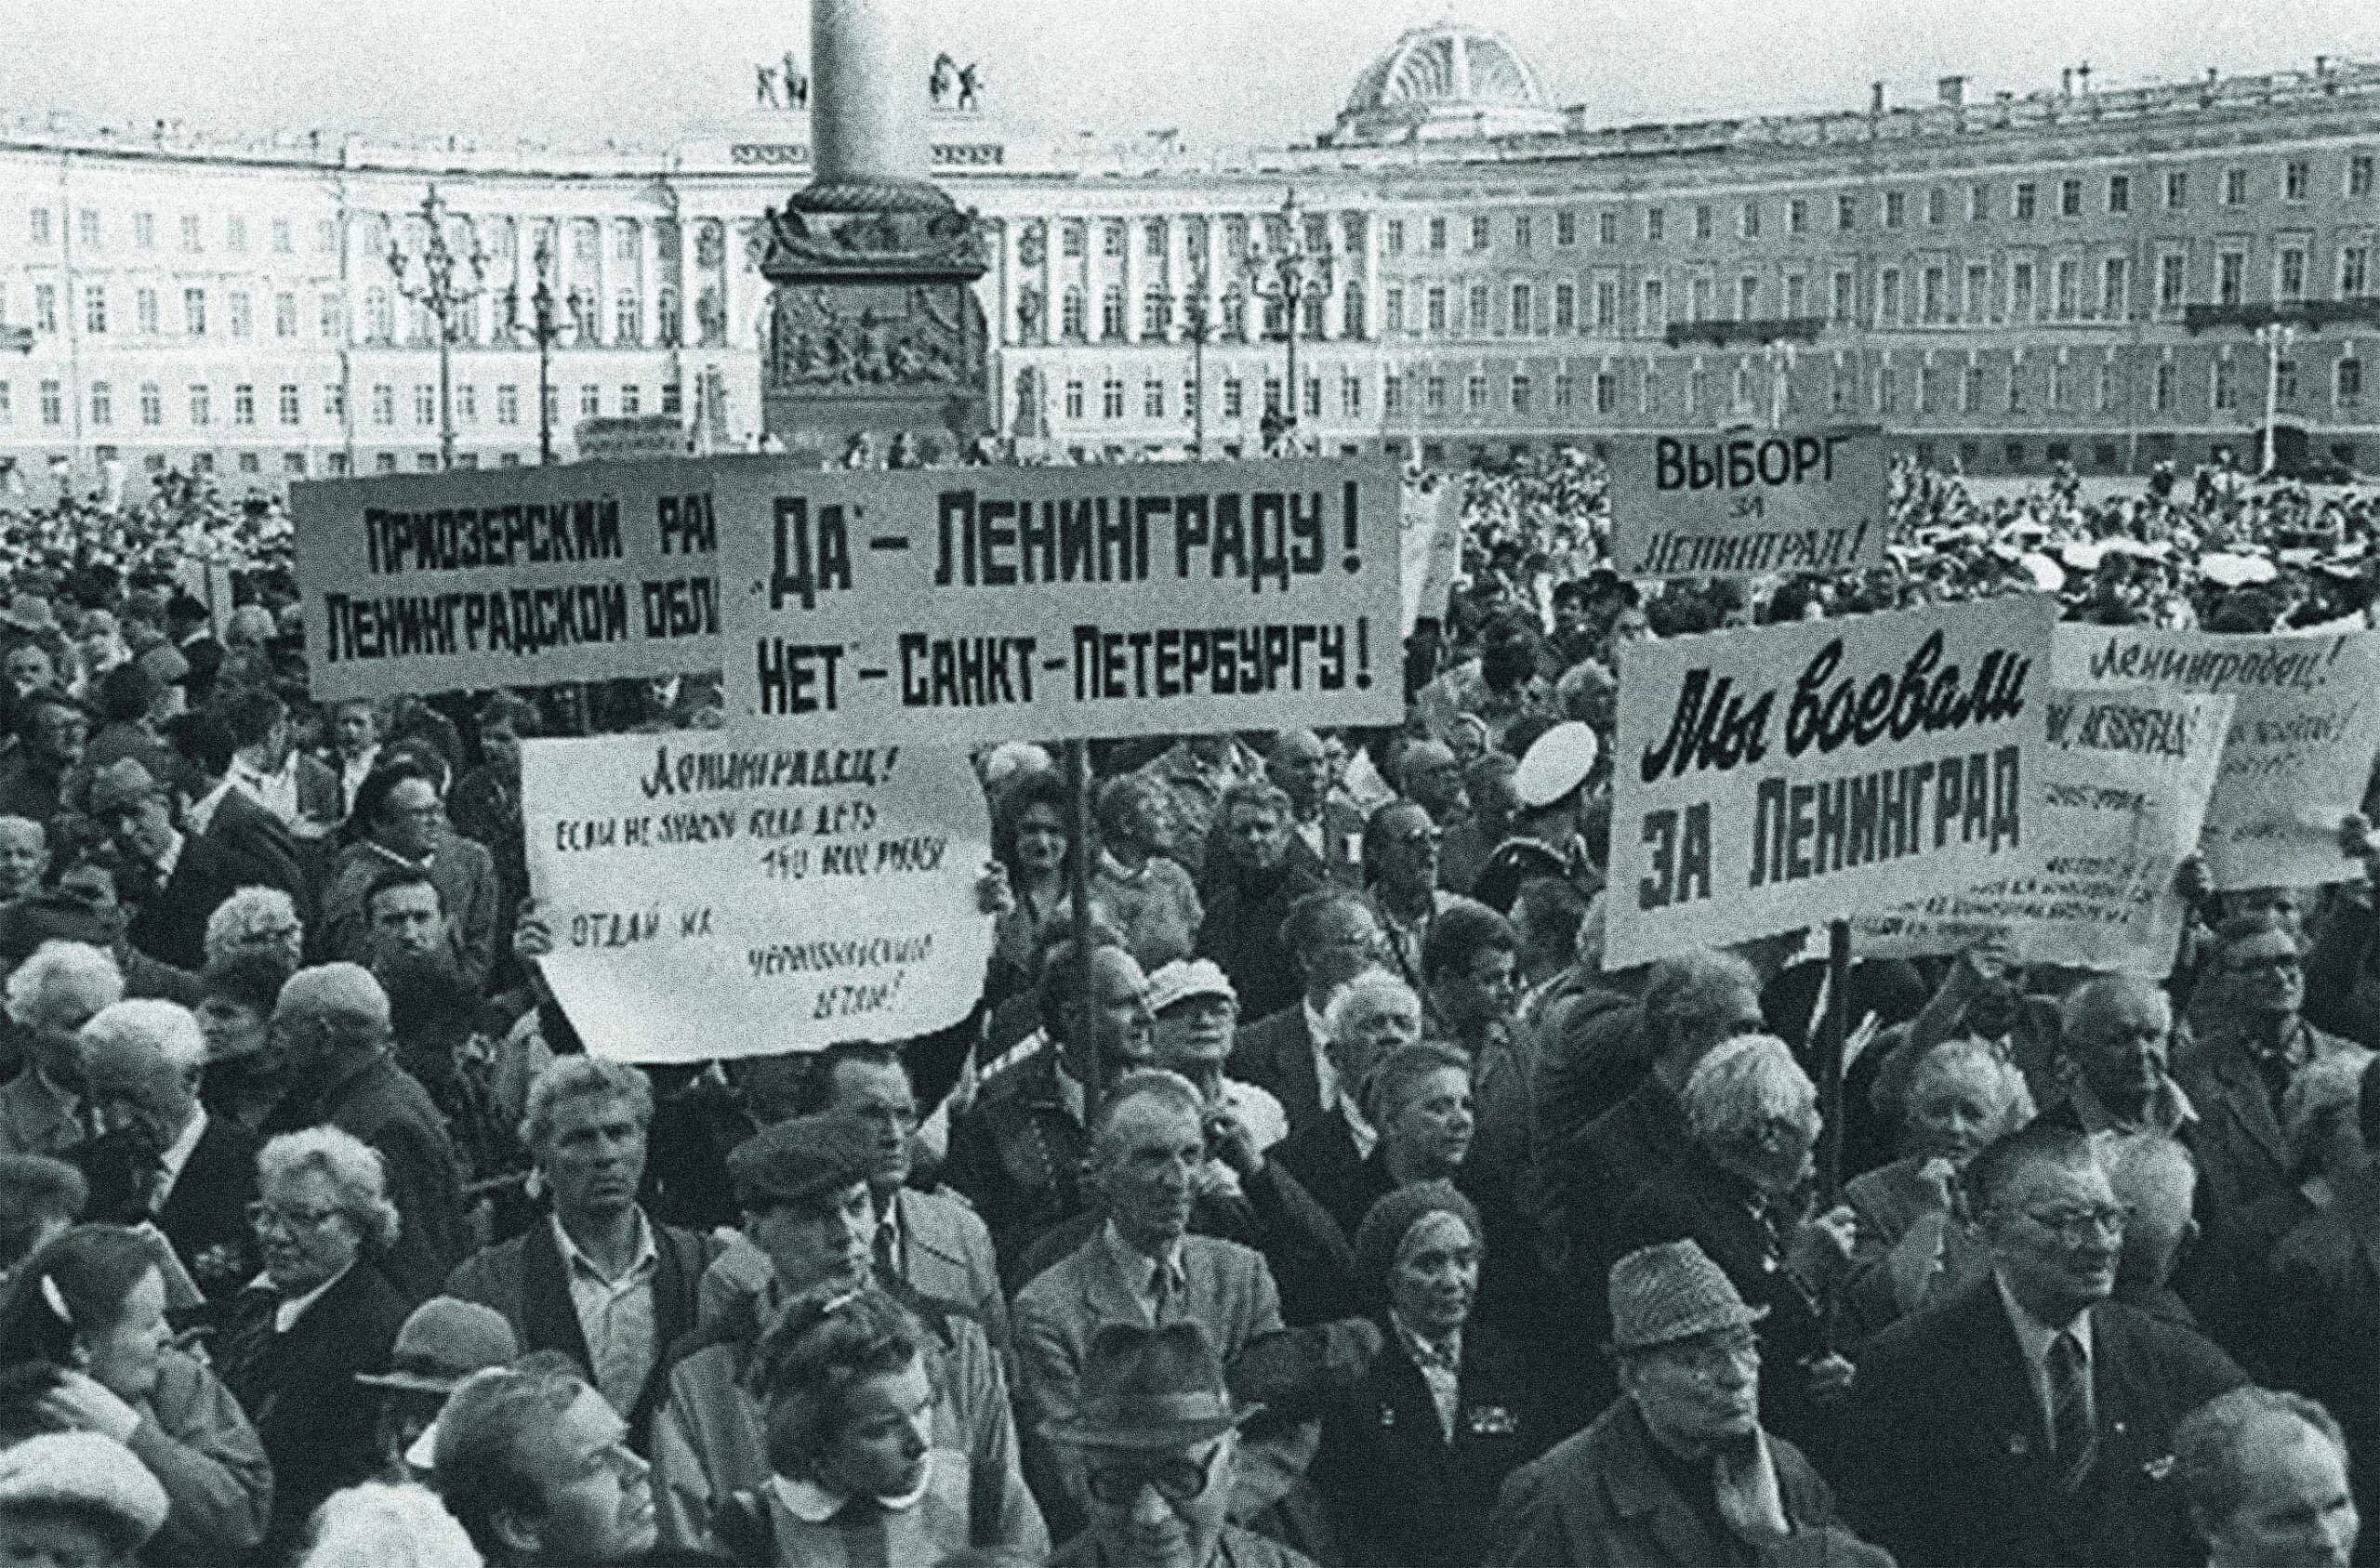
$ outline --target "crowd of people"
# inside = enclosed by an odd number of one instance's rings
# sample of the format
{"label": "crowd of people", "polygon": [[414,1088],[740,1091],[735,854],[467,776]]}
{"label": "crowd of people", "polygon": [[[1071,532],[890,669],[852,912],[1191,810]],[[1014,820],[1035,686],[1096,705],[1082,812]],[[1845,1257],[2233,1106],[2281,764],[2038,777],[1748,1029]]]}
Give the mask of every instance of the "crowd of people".
{"label": "crowd of people", "polygon": [[1449,604],[1409,639],[1405,725],[1095,744],[1088,831],[1049,747],[1012,741],[979,755],[996,851],[979,887],[994,945],[980,1005],[954,1029],[893,1044],[780,1039],[768,1017],[700,1065],[641,1067],[588,1053],[538,971],[552,941],[527,884],[519,757],[527,737],[718,724],[716,677],[314,704],[280,515],[173,479],[136,510],[73,503],[0,517],[0,1562],[195,1568],[732,1563],[828,1567],[1454,1568],[2346,1564],[2380,1482],[2380,842],[2361,813],[2337,824],[2356,881],[2215,893],[2185,877],[2188,929],[2162,982],[2015,963],[2003,942],[1848,971],[1858,1045],[1831,1129],[1814,1057],[1823,949],[1800,931],[1613,970],[1602,955],[1616,700],[1626,642],[1985,593],[2056,592],[2070,618],[2242,633],[2361,621],[2374,593],[2373,499],[2204,473],[2087,501],[2073,478],[1988,497],[1954,474],[1895,468],[1888,568],[1843,576],[1637,586],[1610,570],[1601,468],[1572,453],[1463,474],[1465,568]]}

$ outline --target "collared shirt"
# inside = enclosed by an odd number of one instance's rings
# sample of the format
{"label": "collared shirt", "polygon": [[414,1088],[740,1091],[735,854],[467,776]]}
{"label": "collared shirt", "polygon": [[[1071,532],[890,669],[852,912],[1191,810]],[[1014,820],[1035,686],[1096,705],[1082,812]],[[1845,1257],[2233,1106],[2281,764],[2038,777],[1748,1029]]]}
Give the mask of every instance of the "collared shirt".
{"label": "collared shirt", "polygon": [[1313,817],[1293,822],[1292,827],[1295,834],[1326,864],[1329,863],[1331,857],[1325,835],[1323,815],[1317,811]]}
{"label": "collared shirt", "polygon": [[1456,1329],[1443,1340],[1433,1340],[1421,1335],[1393,1311],[1389,1315],[1405,1351],[1421,1375],[1434,1401],[1444,1441],[1452,1443],[1460,1410],[1460,1376],[1461,1358],[1461,1330]]}
{"label": "collared shirt", "polygon": [[571,1238],[557,1216],[549,1220],[563,1261],[575,1312],[586,1342],[598,1390],[623,1416],[633,1408],[654,1363],[658,1350],[654,1284],[658,1271],[657,1248],[651,1226],[640,1208],[636,1220],[636,1249],[629,1266],[617,1276],[608,1276]]}
{"label": "collared shirt", "polygon": [[240,758],[233,760],[229,776],[230,781],[286,824],[294,824],[299,818],[297,775],[298,754],[294,750],[279,770],[267,773]]}
{"label": "collared shirt", "polygon": [[[835,1518],[853,1499],[849,1495],[823,1486],[813,1480],[774,1475],[769,1483],[776,1500],[795,1519],[806,1524],[823,1524]],[[934,1451],[929,1448],[921,1470],[921,1479],[913,1489],[898,1496],[871,1498],[875,1506],[890,1511],[906,1511],[920,1503],[932,1486],[934,1477]]]}
{"label": "collared shirt", "polygon": [[190,834],[202,837],[207,832],[213,817],[227,794],[233,786],[233,780],[228,774],[214,786],[192,803],[184,811],[184,825]]}
{"label": "collared shirt", "polygon": [[1126,1242],[1111,1219],[1103,1225],[1102,1239],[1144,1315],[1153,1325],[1158,1324],[1159,1289],[1157,1285],[1161,1272],[1168,1282],[1164,1295],[1174,1303],[1177,1315],[1185,1303],[1187,1282],[1181,1259],[1181,1244],[1177,1238],[1163,1259],[1154,1258]]}
{"label": "collared shirt", "polygon": [[209,1123],[209,1114],[204,1104],[198,1104],[187,1124],[172,1143],[157,1156],[158,1178],[152,1191],[152,1212],[165,1204]]}
{"label": "collared shirt", "polygon": [[185,836],[181,832],[169,830],[170,837],[167,848],[155,863],[158,882],[161,887],[171,881],[186,841]]}
{"label": "collared shirt", "polygon": [[2139,1123],[2130,1125],[2118,1118],[2078,1074],[2074,1080],[2069,1094],[2079,1120],[2086,1133],[2152,1131],[2175,1138],[2201,1119],[2186,1091],[2170,1074],[2164,1077],[2152,1096]]}
{"label": "collared shirt", "polygon": [[1328,1032],[1324,1015],[1314,1008],[1310,999],[1301,998],[1301,1005],[1315,1066],[1319,1108],[1327,1114],[1340,1104],[1342,1093],[1338,1073],[1327,1051]]}
{"label": "collared shirt", "polygon": [[1454,902],[1455,896],[1441,889],[1433,889],[1431,909],[1418,920],[1409,921],[1388,906],[1384,901],[1375,900],[1384,929],[1406,979],[1420,991],[1423,951],[1434,920]]}
{"label": "collared shirt", "polygon": [[1337,1109],[1347,1127],[1353,1145],[1359,1159],[1369,1159],[1380,1136],[1357,1105],[1354,1094],[1341,1094]]}
{"label": "collared shirt", "polygon": [[341,754],[338,758],[340,801],[343,815],[351,811],[358,788],[377,765],[381,748],[376,744],[355,758],[350,758]]}
{"label": "collared shirt", "polygon": [[2046,1324],[2034,1317],[2018,1303],[2001,1274],[1994,1270],[1994,1281],[2018,1342],[2038,1411],[2042,1416],[2044,1432],[2053,1430],[2052,1391],[2047,1363],[2054,1342],[2063,1334],[2071,1334],[2080,1346],[2085,1379],[2085,1413],[2092,1425],[2096,1426],[2096,1396],[2089,1384],[2094,1351],[2090,1315],[2087,1310],[2064,1325]]}
{"label": "collared shirt", "polygon": [[[343,1278],[349,1269],[342,1269],[339,1272],[302,1296],[279,1302],[274,1309],[273,1326],[275,1335],[285,1335],[294,1328],[306,1311],[324,1295]],[[272,1289],[270,1273],[260,1273],[251,1285],[268,1289]]]}

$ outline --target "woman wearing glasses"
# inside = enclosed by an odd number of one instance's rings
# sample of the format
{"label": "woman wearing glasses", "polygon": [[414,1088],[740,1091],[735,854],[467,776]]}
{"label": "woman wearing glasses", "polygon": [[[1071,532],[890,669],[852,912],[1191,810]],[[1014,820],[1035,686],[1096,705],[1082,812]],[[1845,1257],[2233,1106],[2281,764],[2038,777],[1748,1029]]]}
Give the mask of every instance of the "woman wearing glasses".
{"label": "woman wearing glasses", "polygon": [[316,1507],[332,1492],[372,1476],[379,1456],[374,1441],[377,1403],[354,1381],[359,1374],[383,1374],[408,1309],[373,1261],[395,1240],[399,1215],[386,1195],[381,1160],[377,1152],[337,1127],[315,1127],[272,1139],[258,1154],[258,1199],[250,1211],[265,1270],[228,1308],[229,1324],[217,1359],[224,1379],[254,1421],[272,1464],[275,1481],[269,1549],[293,1542]]}
{"label": "woman wearing glasses", "polygon": [[906,1309],[876,1288],[839,1294],[814,1294],[793,1304],[760,1345],[747,1381],[764,1403],[765,1446],[774,1473],[765,1489],[733,1496],[713,1520],[714,1541],[748,1568],[790,1568],[827,1562],[930,1563],[969,1547],[1007,1548],[1038,1560],[1050,1545],[1038,1510],[1013,1482],[1013,1466],[968,1450],[965,1434],[941,1388],[939,1362],[927,1332]]}
{"label": "woman wearing glasses", "polygon": [[4,1364],[7,1424],[95,1433],[127,1447],[165,1489],[169,1512],[140,1561],[204,1568],[237,1562],[264,1535],[272,1476],[258,1435],[231,1394],[205,1365],[175,1344],[165,1319],[166,1293],[152,1241],[121,1226],[84,1225],[69,1230],[31,1259],[14,1279],[0,1313],[0,1364]]}

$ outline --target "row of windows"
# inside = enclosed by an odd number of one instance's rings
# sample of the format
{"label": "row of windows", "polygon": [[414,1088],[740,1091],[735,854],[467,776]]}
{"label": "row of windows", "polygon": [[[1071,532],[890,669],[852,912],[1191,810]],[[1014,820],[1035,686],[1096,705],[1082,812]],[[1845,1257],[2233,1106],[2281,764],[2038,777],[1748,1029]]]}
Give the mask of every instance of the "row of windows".
{"label": "row of windows", "polygon": [[[1826,197],[1749,198],[1728,205],[1701,202],[1680,207],[1694,243],[1712,243],[1724,221],[1738,240],[1758,240],[1776,223],[1787,236],[1808,234],[1824,223],[1839,233],[1871,225],[1887,230],[1950,224],[1961,217],[1972,224],[2003,215],[2013,221],[2131,214],[2144,198],[2132,174],[2117,173],[2097,179],[2078,176],[2010,181],[2003,189],[1989,179],[1916,191],[1844,191]],[[1580,244],[1580,213],[1566,210],[1511,215],[1508,231],[1511,249],[1528,253],[1549,235],[1557,248]],[[1418,219],[1389,217],[1382,221],[1382,250],[1391,257],[1407,254],[1409,244],[1431,255],[1448,253],[1451,225],[1445,216]],[[2221,206],[2242,206],[2255,198],[2254,170],[2234,165],[2210,177],[2211,195]],[[2314,184],[2312,159],[2295,156],[2281,163],[2274,194],[2290,204],[2310,201]],[[2347,200],[2367,201],[2375,195],[2374,154],[2350,154],[2341,166],[2340,190]],[[2167,170],[2155,185],[2165,211],[2189,210],[2197,197],[2190,170]],[[1639,208],[1631,228],[1647,245],[1666,243],[1670,227],[1670,206],[1658,203]],[[1494,248],[1497,225],[1493,215],[1476,213],[1467,218],[1466,249],[1474,254]],[[1613,246],[1623,242],[1623,213],[1608,206],[1593,214],[1594,243]]]}
{"label": "row of windows", "polygon": [[[76,208],[73,236],[76,245],[86,250],[107,249],[113,235],[102,212],[95,207]],[[61,227],[58,210],[43,204],[29,208],[29,240],[36,247],[55,244]],[[179,214],[177,230],[179,251],[186,254],[203,254],[208,249],[207,225],[200,215]],[[225,216],[218,231],[223,250],[241,255],[251,249],[251,226],[246,216]],[[296,252],[297,221],[287,217],[273,217],[265,225],[265,240],[271,254],[288,255]],[[131,245],[139,251],[159,248],[157,215],[152,211],[138,211],[130,218]],[[332,253],[337,249],[337,220],[330,216],[312,220],[312,246],[317,253]]]}
{"label": "row of windows", "polygon": [[[1595,414],[1750,414],[1774,395],[1792,413],[1804,388],[1758,361],[1746,359],[1715,373],[1724,403],[1713,402],[1714,369],[1697,362],[1683,368],[1627,361],[1581,376],[1563,371],[1542,378],[1525,371],[1495,378],[1481,371],[1455,377],[1435,371],[1386,374],[1382,380],[1381,413],[1389,419],[1412,414],[1417,391],[1422,415],[1453,413],[1449,392],[1460,392],[1460,412],[1471,415],[1575,411],[1583,395]],[[2125,368],[2111,359],[2088,362],[2016,358],[1996,368],[1977,363],[1862,364],[1844,359],[1819,369],[1828,414],[1837,415],[2025,414],[2041,411],[2113,413],[2129,410],[2134,394]],[[1096,384],[1099,418],[1166,419],[1170,404],[1184,421],[1195,418],[1199,388],[1194,380],[1143,379],[1135,404],[1123,376],[1111,375]],[[2202,409],[2228,413],[2241,407],[2242,361],[2220,353],[2204,369]],[[2334,407],[2353,410],[2362,405],[2366,373],[2360,357],[2348,354],[2333,362],[2327,391]],[[2162,359],[2151,367],[2144,388],[2149,411],[2180,412],[2185,376],[2175,361]],[[1346,420],[1366,417],[1366,378],[1344,372],[1337,379],[1336,414]],[[1247,418],[1249,382],[1234,375],[1220,383],[1220,416],[1227,422]],[[1064,418],[1079,423],[1091,416],[1092,383],[1071,377],[1063,387]],[[1321,375],[1302,378],[1299,411],[1303,417],[1323,417],[1329,383]],[[2276,370],[2277,402],[2286,409],[2302,401],[2297,365],[2285,360]],[[1015,385],[1021,417],[1029,417],[1040,387],[1034,372],[1025,371]],[[1277,413],[1284,389],[1279,376],[1263,379],[1263,408]]]}
{"label": "row of windows", "polygon": [[[296,428],[305,424],[303,388],[294,382],[261,389],[255,383],[233,383],[228,401],[219,400],[212,383],[191,382],[171,401],[192,428],[211,428],[220,412],[232,428],[256,428],[268,409],[278,426]],[[121,407],[116,384],[101,379],[87,386],[89,424],[109,428],[120,421],[156,428],[165,425],[169,398],[165,386],[151,380],[126,389]],[[375,383],[368,390],[368,420],[374,426],[393,427],[400,422],[401,395],[395,383]],[[49,428],[66,424],[66,398],[62,380],[45,377],[36,388],[39,423]],[[494,424],[508,427],[522,425],[522,387],[511,382],[495,385],[489,403]],[[437,387],[427,382],[413,385],[408,406],[413,425],[428,428],[438,424]],[[477,424],[481,414],[480,387],[465,381],[452,387],[454,415],[457,424]],[[318,404],[321,419],[334,423],[346,420],[346,394],[340,383],[321,386]],[[611,411],[628,417],[645,412],[641,387],[624,383],[610,396]],[[576,417],[600,417],[606,413],[605,389],[588,382],[577,389]],[[659,413],[672,415],[681,412],[678,385],[666,382],[661,389]],[[10,423],[15,415],[11,383],[0,379],[0,425]],[[548,418],[562,420],[563,388],[546,388]]]}
{"label": "row of windows", "polygon": [[[144,336],[162,336],[169,323],[181,336],[205,338],[217,327],[232,341],[250,340],[258,336],[256,296],[239,288],[218,294],[200,284],[180,289],[177,313],[166,316],[167,292],[146,285],[130,290],[132,310],[128,328],[113,306],[124,295],[96,282],[81,285],[82,330],[94,336],[126,330]],[[390,345],[398,339],[398,296],[377,286],[365,290],[364,341]],[[456,341],[482,342],[482,323],[503,329],[514,324],[500,302],[486,304],[475,298],[457,308],[454,316]],[[616,346],[640,346],[644,338],[642,298],[632,291],[623,291],[615,298],[609,342]],[[574,292],[564,302],[562,344],[576,342],[582,329],[602,325],[601,301],[591,289]],[[270,296],[272,336],[288,341],[301,336],[301,295],[285,289]],[[325,289],[313,296],[315,331],[324,340],[343,341],[345,336],[344,309],[339,292]],[[39,333],[55,334],[60,325],[60,287],[39,282],[31,288],[32,324]],[[656,345],[674,346],[679,336],[676,290],[665,288],[657,293]],[[426,306],[409,306],[408,336],[417,345],[436,342],[436,323]],[[0,289],[0,323],[7,320],[6,292]],[[216,300],[222,306],[218,316],[209,310]]]}

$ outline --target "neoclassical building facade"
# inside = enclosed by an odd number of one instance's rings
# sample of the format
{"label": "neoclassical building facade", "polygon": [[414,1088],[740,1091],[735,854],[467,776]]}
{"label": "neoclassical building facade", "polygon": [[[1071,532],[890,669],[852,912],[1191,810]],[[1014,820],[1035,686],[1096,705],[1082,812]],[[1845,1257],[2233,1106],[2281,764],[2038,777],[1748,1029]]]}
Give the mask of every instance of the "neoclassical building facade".
{"label": "neoclassical building facade", "polygon": [[[2380,345],[2380,69],[2320,59],[2305,71],[2107,92],[2082,69],[2045,91],[1984,96],[1946,76],[1929,100],[1816,114],[1615,126],[1551,101],[1534,68],[1495,33],[1448,23],[1407,33],[1361,74],[1331,127],[1307,145],[1210,154],[1163,141],[1057,147],[1006,133],[995,113],[932,112],[937,174],[987,226],[990,407],[1024,452],[1108,457],[1256,450],[1265,409],[1289,405],[1321,450],[1415,450],[1435,463],[1637,431],[1802,418],[1882,423],[1904,449],[1981,471],[2034,471],[2061,459],[2101,473],[2253,452],[2269,406],[2288,449],[2319,462],[2380,467],[2372,362]],[[718,448],[756,440],[767,286],[758,272],[760,218],[806,178],[805,116],[760,110],[718,134],[665,149],[569,152],[92,130],[60,118],[0,125],[0,456],[37,494],[48,477],[208,467],[233,488],[274,489],[291,478],[435,468],[442,428],[436,318],[417,296],[432,185],[465,297],[452,306],[448,398],[459,465],[536,463],[541,376],[534,299],[543,277],[552,326],[542,397],[559,458],[582,418],[675,415]],[[1266,293],[1286,248],[1309,257],[1295,310]]]}

